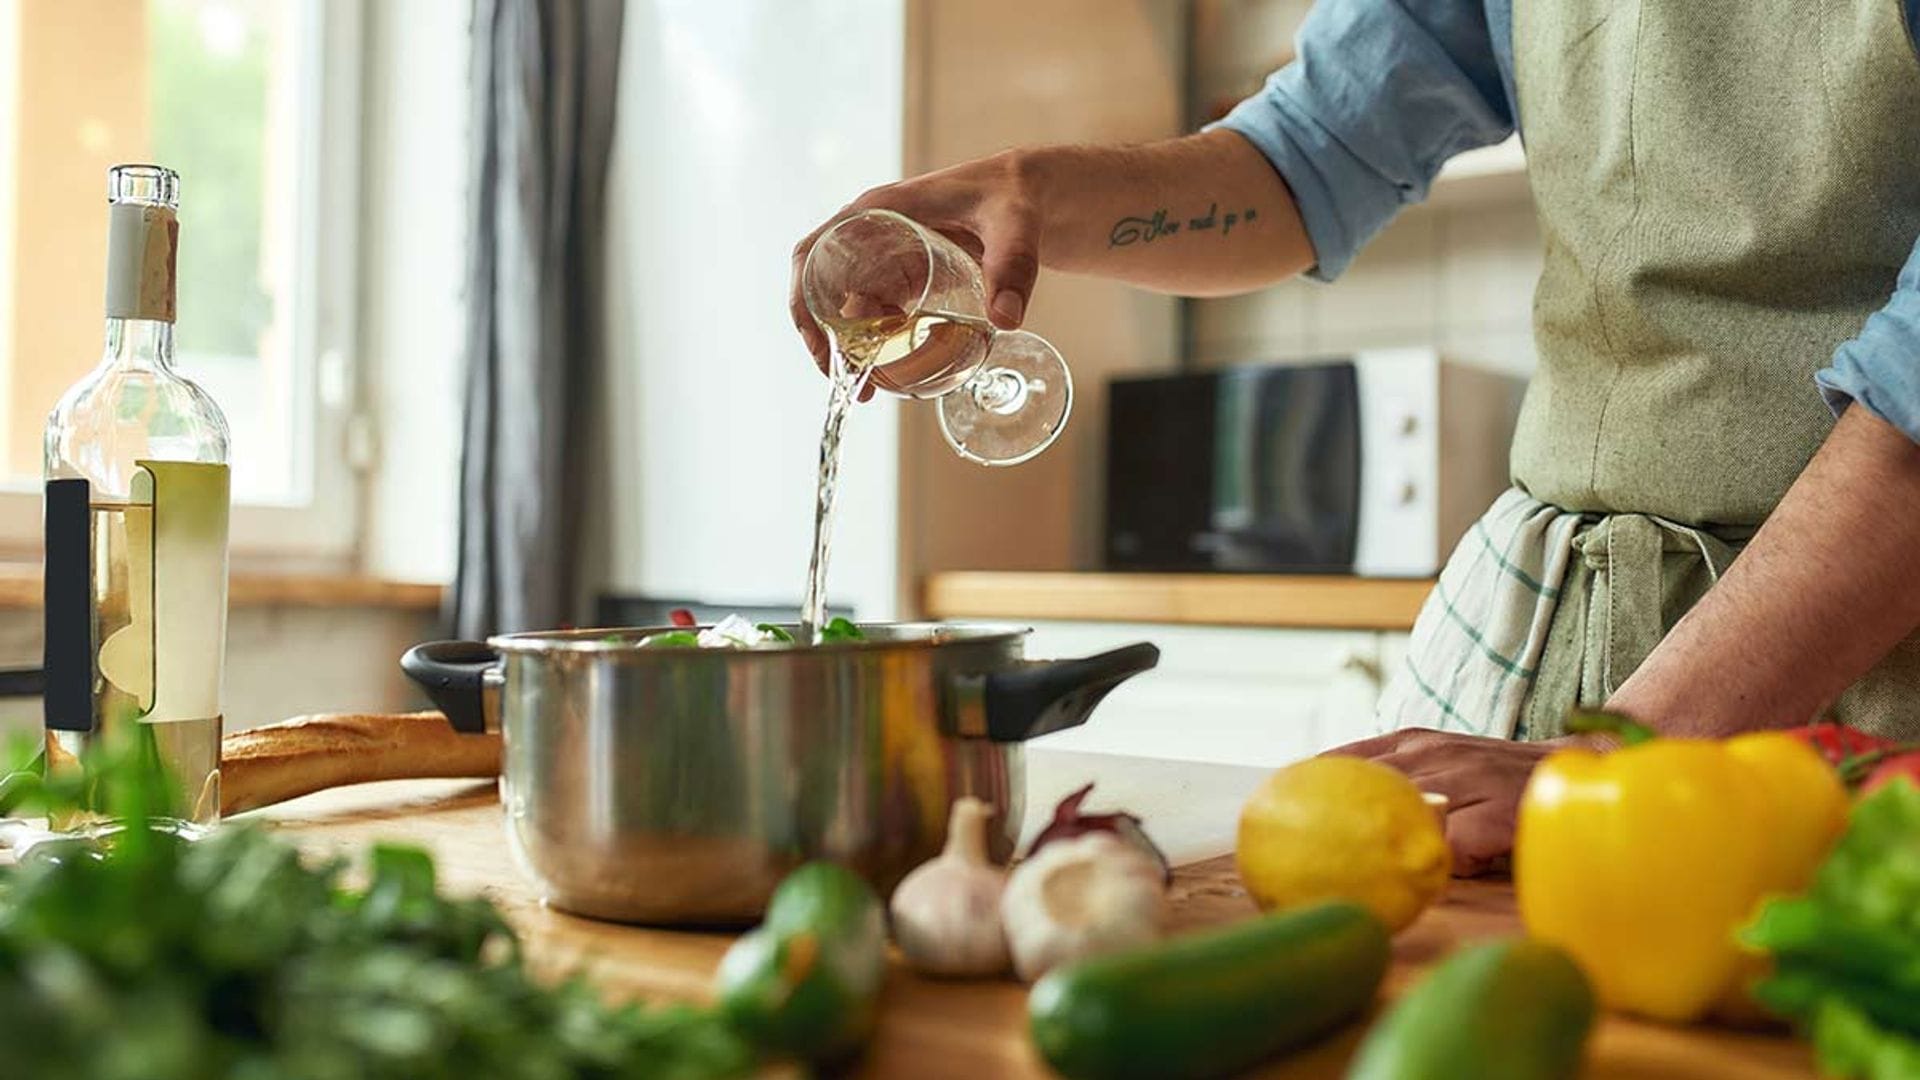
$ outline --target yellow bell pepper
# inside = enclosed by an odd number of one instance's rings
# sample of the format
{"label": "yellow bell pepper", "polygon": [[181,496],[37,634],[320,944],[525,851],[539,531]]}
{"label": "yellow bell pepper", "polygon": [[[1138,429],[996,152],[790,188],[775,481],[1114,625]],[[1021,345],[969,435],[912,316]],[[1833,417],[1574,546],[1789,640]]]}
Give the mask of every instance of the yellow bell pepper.
{"label": "yellow bell pepper", "polygon": [[1515,841],[1514,878],[1520,911],[1529,935],[1564,948],[1579,962],[1608,1008],[1673,1022],[1689,1022],[1742,993],[1754,963],[1732,936],[1765,895],[1802,890],[1845,825],[1848,797],[1832,769],[1806,744],[1782,733],[1755,733],[1725,740],[1653,739],[1604,754],[1576,749],[1554,753],[1537,766],[1521,800]]}

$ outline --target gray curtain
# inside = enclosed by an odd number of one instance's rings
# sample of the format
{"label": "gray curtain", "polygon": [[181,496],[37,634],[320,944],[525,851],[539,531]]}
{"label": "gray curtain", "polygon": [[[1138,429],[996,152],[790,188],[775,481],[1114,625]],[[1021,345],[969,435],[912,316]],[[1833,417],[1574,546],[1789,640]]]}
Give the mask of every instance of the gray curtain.
{"label": "gray curtain", "polygon": [[571,620],[579,556],[590,397],[598,381],[606,171],[613,130],[624,0],[473,0],[473,218],[468,271],[469,335],[462,456],[458,564],[448,619],[460,637],[560,626]]}

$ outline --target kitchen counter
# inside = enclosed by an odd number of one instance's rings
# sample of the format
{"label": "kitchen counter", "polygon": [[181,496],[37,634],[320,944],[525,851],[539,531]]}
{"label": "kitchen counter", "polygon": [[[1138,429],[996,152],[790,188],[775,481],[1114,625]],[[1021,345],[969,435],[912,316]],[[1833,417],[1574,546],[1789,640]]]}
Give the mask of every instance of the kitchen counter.
{"label": "kitchen counter", "polygon": [[923,586],[922,607],[929,619],[1040,619],[1399,631],[1409,630],[1432,585],[1431,580],[1371,578],[1329,575],[1197,574],[959,571],[930,574]]}
{"label": "kitchen counter", "polygon": [[[311,853],[361,856],[372,839],[420,844],[435,853],[445,885],[456,891],[484,893],[498,903],[523,937],[533,964],[546,977],[585,971],[611,995],[702,1000],[730,936],[632,927],[581,919],[542,907],[504,849],[495,790],[490,782],[403,781],[325,792],[256,813]],[[1226,857],[1190,861],[1230,844],[1237,805],[1264,770],[1062,753],[1035,754],[1029,776],[1034,795],[1025,826],[1029,836],[1056,794],[1095,778],[1097,803],[1136,809],[1182,866],[1173,891],[1177,925],[1182,931],[1227,922],[1253,913]],[[891,971],[879,1031],[858,1075],[880,1077],[1046,1077],[1024,1034],[1024,988],[1013,982],[939,982],[921,979],[898,965]],[[1700,1080],[1781,1080],[1814,1076],[1807,1046],[1780,1036],[1664,1026],[1607,1017],[1594,1034],[1587,1080],[1631,1077]],[[1386,994],[1398,995],[1427,967],[1461,942],[1518,932],[1511,887],[1503,882],[1456,882],[1446,898],[1398,937]],[[1329,1040],[1254,1074],[1276,1080],[1339,1078],[1363,1028],[1355,1024]]]}

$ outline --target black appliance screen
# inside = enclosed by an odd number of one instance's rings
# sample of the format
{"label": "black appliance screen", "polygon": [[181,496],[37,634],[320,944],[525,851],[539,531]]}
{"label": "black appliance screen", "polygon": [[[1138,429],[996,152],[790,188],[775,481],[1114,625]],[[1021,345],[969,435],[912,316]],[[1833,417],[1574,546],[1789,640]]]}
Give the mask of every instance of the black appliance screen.
{"label": "black appliance screen", "polygon": [[1115,381],[1110,393],[1106,551],[1109,568],[1122,570],[1347,571],[1352,567],[1358,520],[1360,449],[1358,386],[1353,366],[1345,363],[1307,366],[1248,366],[1211,373]]}

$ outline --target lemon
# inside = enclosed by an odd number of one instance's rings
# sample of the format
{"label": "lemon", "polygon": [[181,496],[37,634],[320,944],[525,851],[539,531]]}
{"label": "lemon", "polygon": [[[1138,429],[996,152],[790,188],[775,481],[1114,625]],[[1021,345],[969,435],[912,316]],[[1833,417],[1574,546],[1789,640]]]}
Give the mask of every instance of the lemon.
{"label": "lemon", "polygon": [[1344,898],[1367,907],[1394,932],[1410,924],[1443,891],[1451,870],[1451,857],[1439,820],[1416,786],[1397,770],[1375,762],[1353,757],[1317,757],[1296,763],[1273,774],[1247,801],[1240,816],[1235,857],[1242,882],[1261,909],[1268,911],[1316,901]]}

